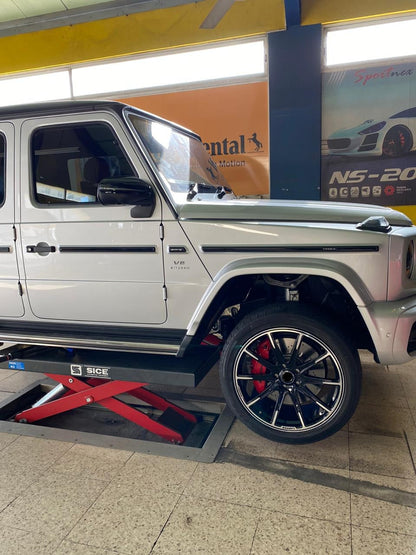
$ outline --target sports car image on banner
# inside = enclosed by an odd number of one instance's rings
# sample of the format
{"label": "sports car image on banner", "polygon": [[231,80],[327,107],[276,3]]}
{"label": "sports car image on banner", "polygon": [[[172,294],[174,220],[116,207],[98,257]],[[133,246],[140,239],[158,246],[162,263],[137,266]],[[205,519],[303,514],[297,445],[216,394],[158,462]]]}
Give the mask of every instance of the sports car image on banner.
{"label": "sports car image on banner", "polygon": [[389,64],[333,71],[323,74],[322,145],[321,199],[328,200],[396,206],[416,206],[416,62],[412,62]]}
{"label": "sports car image on banner", "polygon": [[400,156],[416,149],[416,106],[397,113],[383,120],[379,120],[369,119],[358,125],[349,129],[341,129],[330,135],[328,139],[328,148],[329,154],[337,155],[338,154],[353,156],[367,156],[372,155],[376,156],[395,157]]}

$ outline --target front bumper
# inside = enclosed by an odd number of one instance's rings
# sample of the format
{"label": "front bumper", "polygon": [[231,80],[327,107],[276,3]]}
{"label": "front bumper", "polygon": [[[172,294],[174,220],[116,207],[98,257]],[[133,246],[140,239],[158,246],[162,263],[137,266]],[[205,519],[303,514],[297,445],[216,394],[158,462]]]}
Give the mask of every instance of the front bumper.
{"label": "front bumper", "polygon": [[367,325],[375,346],[378,361],[382,364],[399,364],[407,362],[416,356],[416,295],[399,301],[383,302],[374,303],[368,307],[361,307],[360,311]]}
{"label": "front bumper", "polygon": [[379,132],[366,135],[358,135],[353,137],[349,137],[333,139],[328,139],[328,150],[330,155],[356,156],[381,155],[381,141],[379,141]]}

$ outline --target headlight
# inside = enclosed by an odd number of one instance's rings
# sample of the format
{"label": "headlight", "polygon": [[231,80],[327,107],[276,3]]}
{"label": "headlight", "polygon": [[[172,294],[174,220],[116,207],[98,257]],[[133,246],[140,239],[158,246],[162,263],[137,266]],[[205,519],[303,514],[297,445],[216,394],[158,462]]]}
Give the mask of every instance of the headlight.
{"label": "headlight", "polygon": [[364,135],[371,134],[369,133],[374,133],[381,130],[386,124],[386,122],[384,121],[382,121],[360,131],[359,134]]}
{"label": "headlight", "polygon": [[413,240],[409,242],[407,249],[405,260],[405,272],[406,276],[408,279],[412,279],[414,268],[414,263],[415,249]]}

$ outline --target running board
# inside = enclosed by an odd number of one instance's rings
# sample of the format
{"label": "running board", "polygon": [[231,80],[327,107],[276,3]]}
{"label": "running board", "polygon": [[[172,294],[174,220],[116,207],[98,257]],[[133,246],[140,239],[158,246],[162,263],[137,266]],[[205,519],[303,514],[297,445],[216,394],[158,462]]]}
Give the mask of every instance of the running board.
{"label": "running board", "polygon": [[112,351],[122,351],[139,353],[172,355],[176,356],[179,351],[180,345],[170,345],[158,343],[126,342],[119,342],[100,340],[89,341],[76,338],[70,338],[60,339],[40,336],[38,337],[22,335],[6,334],[0,333],[0,341],[4,342],[21,343],[29,345],[39,345],[51,347],[78,348],[99,350]]}
{"label": "running board", "polygon": [[76,326],[72,324],[67,326],[59,324],[54,325],[41,323],[37,324],[29,324],[21,322],[2,322],[0,324],[0,341],[31,345],[39,345],[51,347],[78,348],[111,351],[121,351],[152,354],[177,355],[185,333],[181,330],[154,330],[126,327],[111,328],[102,326],[92,326],[82,325]]}

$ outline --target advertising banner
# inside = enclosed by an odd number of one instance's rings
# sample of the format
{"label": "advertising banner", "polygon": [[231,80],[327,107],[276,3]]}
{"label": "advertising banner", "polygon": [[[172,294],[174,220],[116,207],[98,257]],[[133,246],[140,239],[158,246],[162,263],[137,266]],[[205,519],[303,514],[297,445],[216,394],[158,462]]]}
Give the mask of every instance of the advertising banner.
{"label": "advertising banner", "polygon": [[416,205],[416,61],[404,63],[388,63],[371,67],[360,67],[343,71],[339,70],[323,74],[323,98],[321,199],[348,202],[360,202],[392,206],[403,206]]}
{"label": "advertising banner", "polygon": [[255,83],[137,97],[121,99],[122,101],[180,124],[198,133],[201,137],[205,147],[237,195],[254,195],[269,196],[268,89],[266,82]]}

